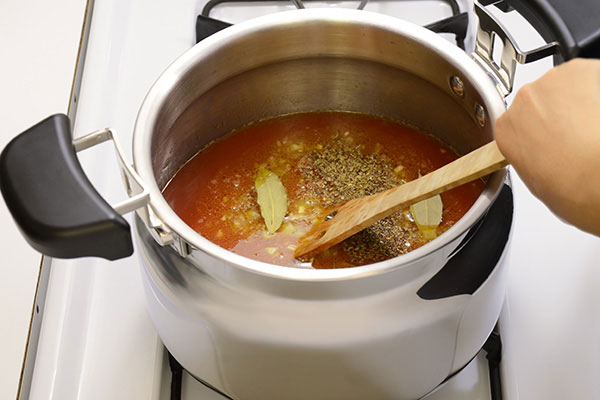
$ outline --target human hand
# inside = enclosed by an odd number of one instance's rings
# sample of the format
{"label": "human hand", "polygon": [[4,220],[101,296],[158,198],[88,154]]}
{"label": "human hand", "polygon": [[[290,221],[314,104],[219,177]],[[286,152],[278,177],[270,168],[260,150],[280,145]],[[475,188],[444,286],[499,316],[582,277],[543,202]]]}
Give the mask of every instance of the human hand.
{"label": "human hand", "polygon": [[498,147],[534,195],[546,204],[548,208],[560,217],[583,230],[600,236],[600,60],[575,59],[552,69],[538,80],[522,87],[516,95],[511,107],[496,121],[495,134]]}

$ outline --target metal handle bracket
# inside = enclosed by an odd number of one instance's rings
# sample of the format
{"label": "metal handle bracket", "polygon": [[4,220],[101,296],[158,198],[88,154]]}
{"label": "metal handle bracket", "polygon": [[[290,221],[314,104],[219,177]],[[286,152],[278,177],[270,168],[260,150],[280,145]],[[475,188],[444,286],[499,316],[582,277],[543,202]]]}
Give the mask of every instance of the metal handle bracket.
{"label": "metal handle bracket", "polygon": [[[515,73],[517,63],[524,64],[535,61],[548,56],[556,54],[559,50],[559,44],[556,42],[552,42],[535,49],[528,51],[521,50],[512,36],[506,31],[498,20],[483,6],[475,1],[475,12],[479,19],[479,24],[477,33],[475,50],[472,56],[475,60],[494,75],[497,81],[497,87],[499,91],[503,96],[507,96],[513,90]],[[503,45],[500,62],[500,66],[493,58],[496,38],[500,39]],[[493,4],[499,3],[503,0],[501,0]]]}
{"label": "metal handle bracket", "polygon": [[140,215],[142,219],[148,227],[154,239],[163,246],[170,245],[182,256],[186,256],[189,252],[189,247],[169,229],[157,218],[149,207],[150,199],[149,193],[142,180],[135,170],[132,165],[128,163],[119,143],[115,138],[112,130],[108,128],[96,131],[72,141],[76,152],[84,150],[107,141],[111,141],[113,143],[119,164],[122,177],[129,198],[117,204],[112,206],[115,211],[122,215],[136,210],[140,210]]}
{"label": "metal handle bracket", "polygon": [[148,205],[150,199],[149,192],[145,187],[140,177],[130,164],[126,160],[123,152],[119,143],[114,137],[113,132],[108,128],[93,132],[80,138],[73,140],[73,145],[76,152],[84,150],[110,140],[113,144],[118,158],[121,173],[126,190],[130,198],[112,206],[115,211],[122,215]]}

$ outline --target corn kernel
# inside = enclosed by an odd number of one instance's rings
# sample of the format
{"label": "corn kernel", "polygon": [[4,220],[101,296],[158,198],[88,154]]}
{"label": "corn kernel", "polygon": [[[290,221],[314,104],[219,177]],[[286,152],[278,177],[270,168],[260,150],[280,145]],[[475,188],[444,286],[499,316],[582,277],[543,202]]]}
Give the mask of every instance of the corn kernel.
{"label": "corn kernel", "polygon": [[281,232],[282,233],[290,235],[291,235],[294,233],[295,229],[293,224],[287,222],[286,223],[285,222],[280,230]]}
{"label": "corn kernel", "polygon": [[277,247],[268,247],[265,249],[270,255],[274,255],[277,250]]}

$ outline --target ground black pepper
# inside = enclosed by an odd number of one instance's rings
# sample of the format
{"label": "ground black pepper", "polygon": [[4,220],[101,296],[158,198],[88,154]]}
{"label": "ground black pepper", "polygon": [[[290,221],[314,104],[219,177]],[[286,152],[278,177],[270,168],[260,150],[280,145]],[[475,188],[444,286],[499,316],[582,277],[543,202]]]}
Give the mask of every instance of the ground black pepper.
{"label": "ground black pepper", "polygon": [[[376,193],[404,183],[401,174],[402,168],[394,164],[390,158],[381,153],[365,154],[361,145],[354,144],[348,132],[319,149],[313,150],[300,161],[299,168],[306,181],[306,188],[308,195],[320,198],[324,209],[340,202]],[[408,209],[392,215],[347,239],[339,245],[348,256],[350,264],[361,265],[381,261],[411,251],[411,244],[418,240],[418,229],[411,219]]]}

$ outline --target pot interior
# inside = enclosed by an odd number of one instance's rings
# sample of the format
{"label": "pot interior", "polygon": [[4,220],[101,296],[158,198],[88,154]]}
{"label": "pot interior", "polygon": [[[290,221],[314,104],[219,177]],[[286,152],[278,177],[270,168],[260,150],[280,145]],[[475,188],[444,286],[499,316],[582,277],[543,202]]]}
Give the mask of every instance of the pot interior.
{"label": "pot interior", "polygon": [[[273,14],[234,25],[202,41],[175,61],[159,78],[144,100],[136,124],[133,147],[135,166],[142,179],[149,185],[152,211],[160,221],[194,249],[200,249],[216,259],[226,260],[241,268],[280,277],[289,273],[284,269],[236,255],[206,240],[178,218],[160,192],[180,168],[208,143],[250,123],[285,114],[315,111],[346,111],[370,114],[410,125],[435,136],[462,155],[493,140],[493,122],[505,109],[504,102],[488,74],[471,58],[460,49],[434,33],[408,22],[374,13],[352,10],[309,9]],[[470,210],[445,233],[431,242],[402,256],[372,266],[376,271],[383,271],[424,256],[458,240],[488,209],[502,186],[507,171],[501,170],[488,179],[484,190]],[[335,270],[331,272],[306,270],[307,279],[322,279],[356,273]],[[458,95],[449,84],[456,77],[462,81],[462,88]],[[353,271],[371,271],[370,266],[362,266]],[[484,120],[475,116],[479,107]],[[290,276],[304,273],[296,269]]]}
{"label": "pot interior", "polygon": [[[422,28],[413,26],[404,36],[379,25],[371,25],[353,21],[316,21],[263,26],[251,24],[249,28],[219,33],[201,43],[191,50],[185,68],[181,68],[174,84],[159,109],[151,144],[152,167],[158,186],[162,189],[182,165],[207,144],[233,130],[263,119],[292,113],[326,110],[366,113],[405,123],[437,137],[462,155],[492,140],[492,124],[480,125],[474,116],[477,104],[487,105],[476,85],[465,71],[458,70],[448,58],[448,53],[461,52],[448,42],[443,49],[429,46],[427,41],[435,38],[436,43],[443,40]],[[464,94],[461,98],[453,92],[449,82],[454,75],[463,81]],[[475,63],[462,54],[467,60],[476,68]]]}

